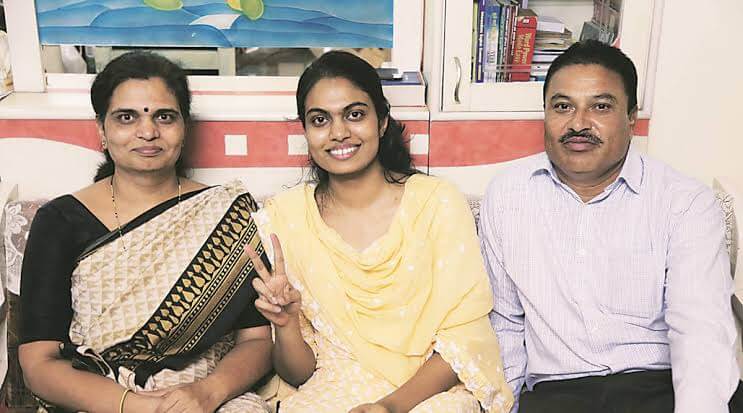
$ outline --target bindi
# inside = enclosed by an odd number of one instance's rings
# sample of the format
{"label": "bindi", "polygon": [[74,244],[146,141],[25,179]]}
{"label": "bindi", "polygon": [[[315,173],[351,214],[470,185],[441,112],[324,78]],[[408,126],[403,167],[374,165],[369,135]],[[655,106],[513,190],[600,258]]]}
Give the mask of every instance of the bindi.
{"label": "bindi", "polygon": [[145,113],[149,112],[149,108],[148,107],[144,107],[144,111]]}

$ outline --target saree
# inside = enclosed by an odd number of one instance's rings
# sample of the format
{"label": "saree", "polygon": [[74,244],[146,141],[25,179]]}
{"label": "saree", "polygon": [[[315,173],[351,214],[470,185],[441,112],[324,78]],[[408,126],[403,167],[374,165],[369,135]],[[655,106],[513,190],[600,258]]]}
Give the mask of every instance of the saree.
{"label": "saree", "polygon": [[[69,331],[70,343],[63,346],[63,353],[73,359],[73,366],[94,369],[132,390],[155,390],[204,378],[213,371],[219,361],[233,346],[233,327],[241,314],[257,298],[250,281],[257,274],[243,249],[248,243],[265,257],[256,226],[250,214],[256,210],[256,203],[238,182],[210,188],[182,201],[172,200],[149,211],[125,226],[120,237],[118,231],[114,231],[93,242],[79,257],[71,279],[73,316]],[[218,412],[265,412],[267,408],[262,399],[253,393],[247,393],[222,405]]]}
{"label": "saree", "polygon": [[316,354],[316,372],[295,394],[282,402],[282,412],[311,411],[345,411],[361,403],[375,402],[408,381],[435,351],[453,368],[461,383],[450,390],[436,395],[418,405],[413,412],[455,411],[460,412],[509,412],[514,398],[505,380],[497,339],[487,317],[492,307],[492,294],[479,250],[472,214],[462,194],[452,185],[434,177],[414,175],[407,180],[400,204],[388,231],[363,251],[358,251],[345,242],[337,232],[324,223],[314,197],[315,185],[307,185],[294,188],[269,200],[255,217],[263,237],[275,232],[282,242],[289,280],[302,296],[301,324],[303,337]]}

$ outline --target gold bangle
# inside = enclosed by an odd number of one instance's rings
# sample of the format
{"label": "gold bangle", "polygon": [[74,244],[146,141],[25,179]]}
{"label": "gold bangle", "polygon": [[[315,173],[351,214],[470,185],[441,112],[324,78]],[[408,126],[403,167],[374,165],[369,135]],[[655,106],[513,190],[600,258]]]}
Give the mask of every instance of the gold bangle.
{"label": "gold bangle", "polygon": [[120,402],[119,409],[119,413],[124,413],[124,404],[127,394],[131,392],[131,390],[127,388],[128,389],[125,389],[121,397]]}

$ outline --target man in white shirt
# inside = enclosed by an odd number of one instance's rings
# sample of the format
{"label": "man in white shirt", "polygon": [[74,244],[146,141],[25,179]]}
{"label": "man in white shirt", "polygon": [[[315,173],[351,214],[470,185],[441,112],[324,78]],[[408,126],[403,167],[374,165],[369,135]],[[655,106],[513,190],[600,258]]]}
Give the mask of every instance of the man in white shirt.
{"label": "man in white shirt", "polygon": [[596,41],[578,42],[552,63],[544,85],[545,119],[545,153],[534,156],[491,181],[481,209],[480,234],[495,297],[491,320],[501,343],[506,377],[519,401],[513,410],[526,413],[549,412],[706,413],[743,412],[743,392],[735,359],[735,329],[731,306],[732,282],[724,236],[723,216],[710,189],[661,163],[629,149],[637,112],[637,74],[633,63],[619,50]]}

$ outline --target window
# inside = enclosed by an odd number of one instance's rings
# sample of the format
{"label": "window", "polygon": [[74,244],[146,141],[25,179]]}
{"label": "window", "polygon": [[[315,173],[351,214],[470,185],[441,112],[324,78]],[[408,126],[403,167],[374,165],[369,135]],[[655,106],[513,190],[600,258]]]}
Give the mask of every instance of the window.
{"label": "window", "polygon": [[[21,92],[86,92],[93,76],[107,61],[133,47],[153,48],[181,64],[193,75],[189,78],[195,95],[214,96],[236,94],[283,96],[293,96],[298,76],[310,61],[329,48],[364,46],[355,50],[375,65],[394,67],[404,71],[420,71],[422,47],[423,0],[369,2],[360,0],[357,8],[349,7],[347,2],[312,0],[255,0],[241,4],[252,4],[255,8],[237,11],[241,2],[234,0],[109,0],[87,1],[82,8],[79,0],[5,0],[5,4],[14,70],[15,90]],[[87,74],[65,74],[62,53],[79,54],[83,67],[76,70]],[[143,20],[146,15],[152,27],[162,22],[158,29],[143,27],[133,29],[127,19]],[[99,25],[120,26],[118,30],[98,27],[87,35],[79,28],[94,22]],[[298,11],[288,6],[304,3],[315,5],[317,10]],[[368,5],[366,21],[361,20],[361,5]],[[127,41],[119,41],[122,33],[132,34]],[[117,5],[117,9],[105,10],[107,4]],[[189,43],[184,35],[200,40]],[[81,25],[76,29],[69,29],[70,23]],[[273,108],[279,111],[284,103],[278,103]],[[395,100],[393,92],[389,97],[394,106]],[[91,45],[73,47],[82,43],[95,43]],[[293,20],[292,13],[303,13]]]}

